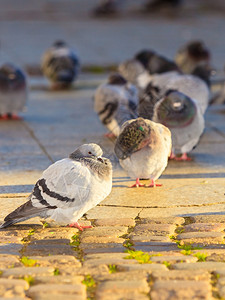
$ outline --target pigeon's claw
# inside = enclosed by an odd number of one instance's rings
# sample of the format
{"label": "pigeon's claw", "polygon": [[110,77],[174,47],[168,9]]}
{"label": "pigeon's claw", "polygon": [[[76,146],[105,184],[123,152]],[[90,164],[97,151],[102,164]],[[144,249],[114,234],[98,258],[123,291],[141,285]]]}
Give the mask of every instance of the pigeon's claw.
{"label": "pigeon's claw", "polygon": [[111,138],[109,139],[114,139],[117,137],[111,132],[104,134],[104,137]]}
{"label": "pigeon's claw", "polygon": [[162,186],[162,184],[156,183],[154,183],[156,182],[152,179],[150,184],[145,187],[157,187],[158,185],[158,187]]}
{"label": "pigeon's claw", "polygon": [[73,223],[72,223],[67,226],[69,227],[73,227],[79,229],[81,231],[83,231],[83,229],[90,228],[92,228],[92,226],[89,226],[81,225],[77,222]]}
{"label": "pigeon's claw", "polygon": [[179,161],[190,161],[193,159],[189,157],[188,157],[187,153],[183,153],[180,157],[177,157],[175,156],[174,160]]}
{"label": "pigeon's claw", "polygon": [[135,184],[131,185],[130,188],[137,187],[144,187],[145,185],[140,183],[139,178],[137,178]]}

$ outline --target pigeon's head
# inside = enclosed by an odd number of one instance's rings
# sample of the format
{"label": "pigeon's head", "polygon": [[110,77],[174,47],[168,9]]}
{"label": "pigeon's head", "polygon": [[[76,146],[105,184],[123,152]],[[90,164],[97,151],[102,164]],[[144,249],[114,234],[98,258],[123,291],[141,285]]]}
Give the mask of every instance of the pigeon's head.
{"label": "pigeon's head", "polygon": [[135,59],[138,61],[147,69],[150,59],[155,55],[155,52],[152,50],[143,50],[139,52],[135,55]]}
{"label": "pigeon's head", "polygon": [[128,82],[127,81],[123,76],[118,73],[114,73],[110,75],[108,79],[108,83],[114,85],[124,85]]}
{"label": "pigeon's head", "polygon": [[22,70],[21,70],[16,66],[10,63],[4,63],[0,68],[0,86],[1,90],[6,90],[10,89],[11,91],[25,88],[26,82],[25,74],[24,74]]}
{"label": "pigeon's head", "polygon": [[151,130],[151,128],[144,118],[138,118],[126,122],[123,124],[121,132],[118,138],[117,139],[116,144],[114,149],[116,154],[118,158],[123,160],[130,156],[132,153],[136,152],[146,146],[147,142],[148,142]]}
{"label": "pigeon's head", "polygon": [[208,49],[204,43],[203,41],[198,40],[190,42],[187,46],[188,54],[195,60],[199,61],[200,60],[209,60],[210,58],[210,53]]}
{"label": "pigeon's head", "polygon": [[179,71],[179,69],[175,62],[167,58],[157,54],[154,54],[149,61],[148,64],[147,68],[150,74],[159,74],[172,71]]}
{"label": "pigeon's head", "polygon": [[162,124],[170,128],[180,127],[184,127],[190,124],[193,120],[196,114],[197,110],[195,102],[191,98],[184,94],[178,91],[173,90],[169,90],[163,98],[157,103],[155,108],[156,110],[157,121]]}
{"label": "pigeon's head", "polygon": [[192,75],[194,75],[200,78],[209,86],[210,86],[210,79],[211,75],[213,75],[215,71],[208,63],[201,63],[196,66],[192,72]]}
{"label": "pigeon's head", "polygon": [[72,159],[78,159],[86,157],[87,158],[94,158],[101,157],[103,153],[103,152],[100,146],[96,144],[92,143],[88,144],[84,144],[77,148],[69,157]]}
{"label": "pigeon's head", "polygon": [[58,40],[53,43],[53,47],[54,47],[58,48],[67,46],[66,42],[62,40]]}

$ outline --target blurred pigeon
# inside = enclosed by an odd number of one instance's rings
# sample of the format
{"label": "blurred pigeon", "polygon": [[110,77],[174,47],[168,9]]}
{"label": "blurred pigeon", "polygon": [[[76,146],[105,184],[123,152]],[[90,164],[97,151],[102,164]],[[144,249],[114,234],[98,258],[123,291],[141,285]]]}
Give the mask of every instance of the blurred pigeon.
{"label": "blurred pigeon", "polygon": [[102,123],[108,128],[111,133],[107,134],[108,137],[114,136],[114,137],[119,135],[120,127],[124,122],[130,119],[137,117],[137,112],[136,112],[138,101],[138,94],[137,90],[135,86],[127,82],[120,74],[115,73],[109,76],[107,83],[101,84],[97,89],[94,96],[94,110],[97,112]]}
{"label": "blurred pigeon", "polygon": [[204,42],[199,40],[198,40],[191,41],[183,46],[179,49],[175,56],[175,61],[179,67],[184,73],[188,73],[191,74],[197,66],[201,65],[202,64],[210,64],[210,57],[211,59],[210,51],[204,43]]}
{"label": "blurred pigeon", "polygon": [[78,57],[75,52],[70,49],[64,41],[58,41],[53,44],[53,46],[47,50],[44,54],[42,58],[41,66],[44,74],[52,83],[52,88],[57,89],[68,88],[76,78],[80,69],[80,63]]}
{"label": "blurred pigeon", "polygon": [[36,183],[28,201],[24,204],[5,217],[4,222],[0,227],[3,228],[30,218],[38,216],[45,218],[51,218],[61,225],[65,225],[70,224],[69,227],[75,227],[81,230],[88,227],[79,225],[77,221],[85,213],[107,197],[110,194],[112,186],[112,167],[110,161],[102,156],[102,149],[96,144],[84,144],[76,149],[69,157],[58,161],[50,166],[44,171],[42,176]]}
{"label": "blurred pigeon", "polygon": [[207,66],[199,66],[193,71],[194,75],[184,74],[180,74],[176,72],[168,72],[161,74],[150,75],[148,74],[141,74],[138,79],[139,80],[139,84],[145,91],[148,85],[150,84],[158,89],[159,96],[164,96],[168,90],[176,90],[181,92],[191,98],[195,100],[200,109],[203,115],[208,106],[209,102],[210,93],[209,86],[209,81],[210,71]]}
{"label": "blurred pigeon", "polygon": [[154,51],[149,49],[150,50],[143,50],[137,53],[134,58],[126,61],[120,64],[118,68],[119,71],[126,79],[134,84],[138,84],[137,80],[139,75],[146,72],[148,74],[159,74],[172,71],[179,72],[179,69],[175,62],[159,54]]}
{"label": "blurred pigeon", "polygon": [[10,119],[21,119],[17,114],[25,110],[25,106],[27,101],[27,87],[26,78],[24,73],[21,69],[14,65],[10,63],[4,63],[0,68],[0,118],[5,120]]}
{"label": "blurred pigeon", "polygon": [[166,167],[168,162],[168,157],[171,153],[171,134],[169,129],[161,124],[141,118],[126,121],[122,126],[120,134],[116,142],[115,148],[115,152],[119,160],[121,165],[131,178],[136,178],[136,183],[130,187],[140,187],[145,185],[140,183],[139,179],[151,179],[150,187],[161,186],[155,183]]}
{"label": "blurred pigeon", "polygon": [[[153,103],[153,110],[150,110],[150,118],[154,121],[162,124],[170,129],[172,136],[172,148],[171,159],[180,160],[191,160],[187,155],[197,144],[201,135],[203,132],[205,124],[204,121],[204,117],[201,111],[199,106],[195,100],[180,92],[175,90],[170,90],[158,101]],[[139,105],[143,105],[147,106],[143,103]],[[147,99],[151,102],[150,98]],[[148,105],[150,106],[150,102]]]}

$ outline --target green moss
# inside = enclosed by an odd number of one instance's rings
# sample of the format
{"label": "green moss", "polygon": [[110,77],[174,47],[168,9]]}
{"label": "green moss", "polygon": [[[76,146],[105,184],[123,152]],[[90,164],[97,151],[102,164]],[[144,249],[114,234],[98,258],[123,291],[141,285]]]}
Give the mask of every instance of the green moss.
{"label": "green moss", "polygon": [[182,249],[186,251],[195,250],[199,250],[204,248],[198,246],[194,246],[191,244],[184,244],[182,245],[179,241],[175,242],[177,243],[177,247],[180,249]]}
{"label": "green moss", "polygon": [[133,243],[132,243],[128,240],[124,242],[123,245],[125,248],[130,249],[131,249],[131,248],[133,245]]}
{"label": "green moss", "polygon": [[24,256],[21,258],[21,262],[22,262],[24,266],[29,267],[31,267],[38,266],[37,261],[32,259],[27,258],[29,257]]}
{"label": "green moss", "polygon": [[163,264],[168,268],[172,267],[171,266],[171,263],[167,261],[163,261]]}
{"label": "green moss", "polygon": [[126,251],[129,255],[124,258],[125,259],[133,259],[137,260],[140,264],[152,263],[151,258],[151,256],[149,254],[142,251],[138,251],[128,250]]}
{"label": "green moss", "polygon": [[35,230],[33,229],[28,232],[28,236],[30,236],[34,234],[35,232]]}
{"label": "green moss", "polygon": [[86,298],[90,300],[94,299],[95,290],[96,286],[96,282],[95,281],[91,275],[86,275],[83,281],[81,282],[86,286],[87,294],[88,297]]}
{"label": "green moss", "polygon": [[43,228],[45,228],[49,227],[49,225],[46,221],[44,224],[43,222]]}
{"label": "green moss", "polygon": [[202,262],[206,261],[206,257],[209,255],[206,253],[195,253],[193,256],[198,258],[198,262]]}
{"label": "green moss", "polygon": [[76,235],[73,235],[71,239],[72,239],[72,243],[71,241],[70,245],[76,248],[78,248],[80,244],[80,238],[78,234],[74,234]]}
{"label": "green moss", "polygon": [[35,281],[33,277],[29,275],[27,275],[21,278],[21,279],[25,280],[30,286],[34,284],[34,280]]}
{"label": "green moss", "polygon": [[109,271],[110,274],[118,272],[117,266],[115,264],[111,265],[112,264],[108,265]]}
{"label": "green moss", "polygon": [[60,272],[58,268],[55,268],[53,272],[54,276],[56,276],[60,275]]}

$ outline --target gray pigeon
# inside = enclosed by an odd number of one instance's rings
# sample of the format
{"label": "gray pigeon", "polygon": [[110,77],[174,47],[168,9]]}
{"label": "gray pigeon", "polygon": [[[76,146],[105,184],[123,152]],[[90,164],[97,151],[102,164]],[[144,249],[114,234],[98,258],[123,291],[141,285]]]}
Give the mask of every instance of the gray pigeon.
{"label": "gray pigeon", "polygon": [[52,89],[59,89],[68,88],[77,77],[80,69],[80,64],[79,59],[76,53],[71,49],[67,45],[64,41],[56,41],[52,47],[48,49],[43,55],[41,63],[42,70],[45,76],[49,79],[52,84]]}
{"label": "gray pigeon", "polygon": [[210,72],[207,66],[198,66],[194,71],[194,75],[188,74],[180,74],[174,71],[168,72],[162,74],[158,74],[152,75],[145,73],[141,74],[138,79],[139,84],[143,91],[146,90],[147,86],[150,84],[159,90],[159,96],[163,96],[169,90],[176,90],[182,93],[195,100],[197,104],[200,108],[202,114],[204,114],[208,106],[210,97],[209,80]]}
{"label": "gray pigeon", "polygon": [[14,65],[10,63],[4,63],[0,68],[0,119],[8,120],[9,119],[22,119],[18,115],[18,113],[24,111],[26,106],[27,98],[27,86],[26,77],[24,73],[21,69]]}
{"label": "gray pigeon", "polygon": [[155,103],[154,102],[153,114],[150,118],[154,121],[162,124],[166,126],[170,129],[172,136],[172,148],[171,159],[180,160],[191,160],[187,155],[197,144],[205,126],[204,117],[198,105],[195,100],[182,93],[178,91],[173,90],[169,90],[165,95]]}
{"label": "gray pigeon", "polygon": [[152,121],[141,118],[130,120],[124,123],[114,149],[121,165],[131,178],[136,178],[136,183],[130,187],[140,187],[145,185],[140,183],[139,179],[151,179],[150,187],[161,186],[161,184],[156,184],[155,182],[160,176],[166,167],[168,162],[168,158],[171,153],[171,134],[169,129],[163,125]]}
{"label": "gray pigeon", "polygon": [[210,63],[211,56],[210,51],[202,40],[194,40],[189,42],[183,46],[179,49],[175,56],[175,61],[181,70],[185,73],[191,74],[197,66],[204,64],[205,64],[209,65]]}
{"label": "gray pigeon", "polygon": [[130,82],[136,85],[137,85],[138,81],[137,80],[139,76],[143,73],[152,74],[159,74],[167,72],[173,72],[171,71],[179,72],[179,69],[175,62],[161,55],[150,49],[148,50],[143,50],[137,53],[134,58],[126,61],[120,64],[118,68],[119,72]]}
{"label": "gray pigeon", "polygon": [[71,226],[82,230],[87,227],[79,225],[77,221],[85,213],[107,197],[110,193],[112,188],[112,166],[109,160],[103,157],[102,149],[96,144],[84,144],[76,149],[69,157],[58,161],[53,164],[44,171],[42,176],[36,183],[28,201],[24,204],[5,217],[4,222],[0,227],[3,228],[30,218],[38,216],[55,220],[58,224]]}
{"label": "gray pigeon", "polygon": [[108,128],[110,133],[106,135],[110,137],[114,136],[114,137],[119,135],[120,127],[124,122],[130,119],[137,117],[137,112],[136,112],[138,101],[138,92],[135,86],[129,83],[119,74],[116,73],[109,76],[107,83],[101,84],[97,89],[94,96],[94,109],[97,113],[102,123]]}

